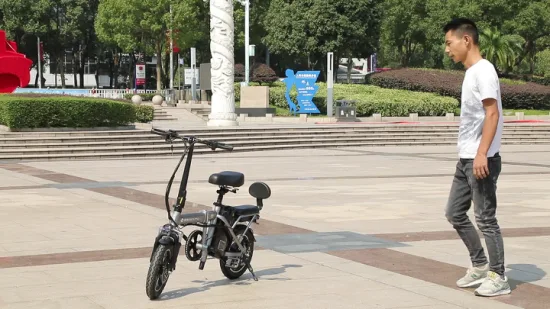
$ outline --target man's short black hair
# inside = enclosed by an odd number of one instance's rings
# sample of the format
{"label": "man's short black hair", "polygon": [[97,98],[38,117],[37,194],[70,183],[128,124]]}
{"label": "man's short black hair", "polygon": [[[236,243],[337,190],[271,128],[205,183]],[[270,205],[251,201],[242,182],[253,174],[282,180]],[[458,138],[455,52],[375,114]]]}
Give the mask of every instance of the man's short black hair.
{"label": "man's short black hair", "polygon": [[472,37],[475,45],[479,44],[479,34],[478,29],[476,25],[472,20],[464,18],[455,18],[444,26],[443,29],[444,33],[453,30],[459,34],[466,33]]}

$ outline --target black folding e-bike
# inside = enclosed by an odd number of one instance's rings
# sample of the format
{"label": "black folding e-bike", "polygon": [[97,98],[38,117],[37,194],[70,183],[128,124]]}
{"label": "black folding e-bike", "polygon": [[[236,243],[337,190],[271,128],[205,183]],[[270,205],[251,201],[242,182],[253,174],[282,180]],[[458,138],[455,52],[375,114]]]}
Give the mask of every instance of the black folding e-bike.
{"label": "black folding e-bike", "polygon": [[[187,186],[194,148],[197,143],[204,144],[213,150],[222,149],[231,151],[234,147],[216,141],[204,140],[191,136],[181,136],[175,131],[171,130],[165,131],[153,128],[151,132],[163,136],[167,142],[171,143],[177,139],[181,139],[185,145],[185,150],[170,179],[165,194],[165,204],[168,215],[169,222],[161,227],[155,239],[146,281],[146,293],[151,300],[158,298],[162,292],[172,271],[175,270],[176,264],[183,238],[185,255],[189,261],[200,261],[198,269],[203,270],[208,257],[218,259],[222,273],[229,279],[238,279],[248,269],[257,282],[256,276],[251,265],[255,239],[251,224],[257,221],[263,205],[263,200],[269,198],[271,194],[271,190],[268,185],[262,182],[255,182],[249,186],[249,194],[256,199],[256,205],[229,206],[222,203],[224,195],[229,192],[236,193],[238,188],[244,184],[244,175],[238,172],[228,171],[213,174],[208,178],[209,183],[219,186],[217,201],[213,203],[213,210],[203,210],[199,212],[182,214],[185,205],[187,193]],[[187,158],[177,199],[170,213],[169,194],[173,180],[186,154]],[[187,236],[180,229],[190,225],[197,226],[201,228],[193,231]]]}

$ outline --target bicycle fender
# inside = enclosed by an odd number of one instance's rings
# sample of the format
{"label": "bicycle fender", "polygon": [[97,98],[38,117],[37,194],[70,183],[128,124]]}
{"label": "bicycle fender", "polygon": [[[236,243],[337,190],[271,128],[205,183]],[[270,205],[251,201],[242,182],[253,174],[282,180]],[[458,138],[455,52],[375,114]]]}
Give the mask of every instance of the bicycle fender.
{"label": "bicycle fender", "polygon": [[171,236],[167,235],[163,235],[159,240],[159,243],[163,245],[174,245],[175,241],[174,240]]}
{"label": "bicycle fender", "polygon": [[[237,234],[240,232],[242,232],[246,229],[247,225],[245,224],[240,224],[240,223],[236,225],[234,229],[234,233]],[[255,236],[252,228],[250,228],[249,227],[248,232],[249,230],[252,236],[252,241],[255,242],[256,242]]]}

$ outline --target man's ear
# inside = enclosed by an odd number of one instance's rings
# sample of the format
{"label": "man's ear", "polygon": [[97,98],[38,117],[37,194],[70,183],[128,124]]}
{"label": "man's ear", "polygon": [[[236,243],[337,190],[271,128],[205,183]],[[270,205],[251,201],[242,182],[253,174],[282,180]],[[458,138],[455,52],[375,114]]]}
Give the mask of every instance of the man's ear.
{"label": "man's ear", "polygon": [[463,39],[465,43],[465,44],[467,47],[471,46],[473,41],[471,37],[469,35],[465,34],[463,35]]}

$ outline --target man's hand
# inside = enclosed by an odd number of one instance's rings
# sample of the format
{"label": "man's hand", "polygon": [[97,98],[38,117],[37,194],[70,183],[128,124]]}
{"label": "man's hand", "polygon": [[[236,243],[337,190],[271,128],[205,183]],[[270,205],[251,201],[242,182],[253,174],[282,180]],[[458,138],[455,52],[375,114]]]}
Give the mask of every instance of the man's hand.
{"label": "man's hand", "polygon": [[477,180],[478,179],[483,179],[489,176],[488,160],[486,156],[479,154],[477,154],[473,162],[473,173]]}

